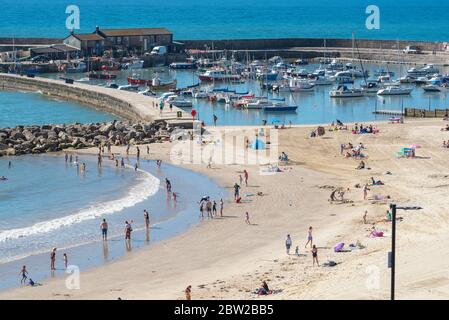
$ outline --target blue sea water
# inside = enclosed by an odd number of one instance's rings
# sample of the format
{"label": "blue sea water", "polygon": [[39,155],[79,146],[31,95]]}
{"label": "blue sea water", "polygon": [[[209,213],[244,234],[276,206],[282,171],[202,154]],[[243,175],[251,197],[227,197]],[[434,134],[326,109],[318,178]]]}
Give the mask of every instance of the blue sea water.
{"label": "blue sea water", "polygon": [[[75,164],[65,161],[64,154],[58,155],[34,155],[0,158],[0,176],[7,176],[8,180],[0,182],[0,290],[18,284],[17,275],[21,265],[27,265],[34,280],[41,280],[51,275],[48,269],[48,253],[53,246],[58,248],[57,268],[61,268],[61,256],[64,251],[68,254],[71,263],[84,269],[113,260],[132,250],[176,234],[199,222],[197,202],[203,195],[209,195],[213,199],[225,198],[227,193],[207,177],[190,171],[169,165],[164,163],[159,170],[154,161],[140,160],[141,171],[134,172],[133,166],[136,160],[131,158],[124,161],[129,165],[125,168],[116,168],[112,161],[105,159],[102,169],[98,169],[95,156],[79,155],[78,163],[86,163],[86,172],[78,171]],[[125,247],[123,240],[124,220],[132,222],[134,236],[130,247]],[[109,227],[109,244],[102,244],[99,226],[102,218],[108,219]],[[166,177],[171,180],[173,189],[179,196],[176,202],[168,196],[162,182]],[[150,213],[152,228],[146,233],[142,209],[147,209]],[[8,166],[10,160],[13,166]]]}
{"label": "blue sea water", "polygon": [[61,101],[48,98],[38,93],[3,91],[0,90],[0,128],[9,127],[13,127],[19,125],[32,125],[73,123],[77,122],[84,123],[110,121],[118,117],[98,111],[86,106],[67,101]]}
{"label": "blue sea water", "polygon": [[[65,27],[67,5],[76,4],[80,9],[80,32],[92,32],[97,24],[102,27],[166,27],[174,33],[175,39],[218,39],[241,38],[284,38],[288,37],[349,38],[354,31],[358,38],[383,39],[399,39],[441,41],[448,40],[447,30],[449,18],[449,2],[445,0],[430,0],[425,2],[417,0],[345,0],[266,0],[262,1],[254,0],[189,0],[153,0],[149,1],[131,0],[126,1],[118,0],[75,0],[71,1],[51,0],[24,0],[20,1],[0,0],[0,37],[10,36],[25,37],[65,37],[69,32]],[[368,30],[365,26],[367,5],[378,5],[380,12],[380,30]]]}

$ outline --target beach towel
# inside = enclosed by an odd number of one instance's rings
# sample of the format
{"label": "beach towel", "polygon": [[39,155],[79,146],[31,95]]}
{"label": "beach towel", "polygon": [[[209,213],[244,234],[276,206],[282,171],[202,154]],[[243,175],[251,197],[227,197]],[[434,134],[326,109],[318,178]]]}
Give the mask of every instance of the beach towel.
{"label": "beach towel", "polygon": [[337,244],[334,248],[334,252],[341,252],[344,246],[344,243],[341,243]]}

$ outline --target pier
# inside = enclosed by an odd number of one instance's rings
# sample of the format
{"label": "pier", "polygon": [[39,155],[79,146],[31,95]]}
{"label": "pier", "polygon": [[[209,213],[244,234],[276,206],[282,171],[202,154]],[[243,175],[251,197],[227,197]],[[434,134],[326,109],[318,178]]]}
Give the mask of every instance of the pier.
{"label": "pier", "polygon": [[191,115],[181,109],[174,106],[170,112],[167,104],[161,112],[157,98],[126,91],[75,82],[72,84],[68,84],[64,81],[37,77],[29,77],[10,74],[0,74],[0,90],[16,90],[33,92],[42,92],[42,94],[59,99],[72,101],[90,106],[98,110],[114,114],[126,120],[140,121],[169,120],[183,120],[192,119]]}

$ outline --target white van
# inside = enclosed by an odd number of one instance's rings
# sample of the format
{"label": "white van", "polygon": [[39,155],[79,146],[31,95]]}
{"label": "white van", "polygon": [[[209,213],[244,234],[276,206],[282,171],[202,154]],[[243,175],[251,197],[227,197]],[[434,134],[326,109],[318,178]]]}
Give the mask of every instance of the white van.
{"label": "white van", "polygon": [[167,53],[167,47],[165,46],[157,46],[153,48],[150,54],[153,55],[163,55]]}

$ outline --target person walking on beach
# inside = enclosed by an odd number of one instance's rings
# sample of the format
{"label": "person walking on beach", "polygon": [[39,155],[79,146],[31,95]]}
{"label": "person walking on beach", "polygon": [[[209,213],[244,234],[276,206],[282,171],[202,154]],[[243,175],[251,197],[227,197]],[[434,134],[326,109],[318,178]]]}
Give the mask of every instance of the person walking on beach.
{"label": "person walking on beach", "polygon": [[185,296],[186,300],[191,300],[191,285],[189,285],[185,290]]}
{"label": "person walking on beach", "polygon": [[290,249],[292,245],[292,240],[290,235],[288,233],[287,238],[285,242],[286,250],[287,255],[290,255]]}
{"label": "person walking on beach", "polygon": [[363,187],[364,200],[368,199],[367,198],[368,192],[370,190],[367,183],[366,185],[365,183],[364,189]]}
{"label": "person walking on beach", "polygon": [[177,196],[179,195],[175,192],[172,192],[173,200],[175,203],[177,200]]}
{"label": "person walking on beach", "polygon": [[310,226],[308,232],[308,236],[306,244],[305,245],[305,249],[310,242],[310,244],[311,248],[313,245],[312,227],[313,226]]}
{"label": "person walking on beach", "polygon": [[124,168],[125,166],[124,159],[122,156],[121,161],[121,167]]}
{"label": "person walking on beach", "polygon": [[57,248],[55,247],[54,247],[51,252],[50,256],[51,262],[51,269],[52,271],[56,270],[55,266],[56,256],[56,252]]}
{"label": "person walking on beach", "polygon": [[107,240],[108,224],[106,221],[106,219],[103,219],[101,225],[100,223],[100,228],[102,232],[102,237],[105,242]]}
{"label": "person walking on beach", "polygon": [[239,190],[241,187],[236,183],[235,182],[234,189],[234,197],[236,201],[240,196],[239,194]]}
{"label": "person walking on beach", "polygon": [[150,149],[148,145],[147,144],[146,149],[147,155],[151,154],[150,153]]}
{"label": "person walking on beach", "polygon": [[137,160],[141,159],[140,158],[140,149],[137,145],[136,150],[137,156]]}
{"label": "person walking on beach", "polygon": [[25,265],[24,265],[21,270],[20,274],[22,275],[21,284],[25,284],[27,279],[28,272]]}
{"label": "person walking on beach", "polygon": [[249,225],[251,225],[249,214],[247,211],[245,214],[245,222]]}
{"label": "person walking on beach", "polygon": [[124,229],[125,235],[125,240],[131,240],[131,236],[132,228],[131,224],[127,221],[125,221],[125,231]]}
{"label": "person walking on beach", "polygon": [[146,228],[149,229],[150,225],[150,220],[149,213],[145,208],[144,210],[144,217]]}
{"label": "person walking on beach", "polygon": [[213,119],[214,125],[215,127],[218,119],[218,118],[215,114],[213,114]]}
{"label": "person walking on beach", "polygon": [[68,265],[68,258],[66,253],[63,253],[63,258],[65,269],[67,269]]}
{"label": "person walking on beach", "polygon": [[312,249],[311,253],[312,251],[313,262],[313,266],[315,266],[315,261],[319,267],[318,255],[318,251],[315,245],[313,245]]}
{"label": "person walking on beach", "polygon": [[248,181],[249,175],[247,171],[245,169],[244,171],[245,185],[248,186]]}
{"label": "person walking on beach", "polygon": [[363,216],[363,223],[366,224],[367,224],[367,216],[368,212],[366,209],[365,212]]}
{"label": "person walking on beach", "polygon": [[220,216],[223,217],[223,213],[224,205],[223,199],[220,199]]}

